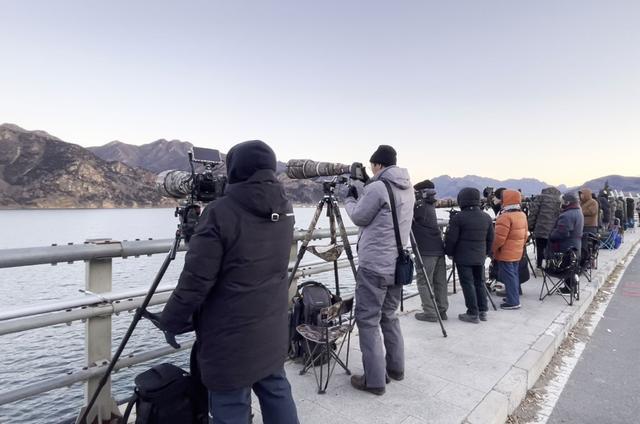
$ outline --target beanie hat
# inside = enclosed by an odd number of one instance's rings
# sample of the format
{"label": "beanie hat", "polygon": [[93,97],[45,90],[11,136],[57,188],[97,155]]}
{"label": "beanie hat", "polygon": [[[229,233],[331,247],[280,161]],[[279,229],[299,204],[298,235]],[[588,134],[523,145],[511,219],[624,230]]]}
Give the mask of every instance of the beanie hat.
{"label": "beanie hat", "polygon": [[276,156],[272,149],[265,143],[259,140],[252,140],[237,144],[230,149],[227,155],[226,159],[228,183],[231,184],[245,181],[251,177],[256,171],[265,169],[275,171],[276,169]]}
{"label": "beanie hat", "polygon": [[562,198],[565,203],[570,203],[568,204],[574,203],[578,203],[578,198],[575,193],[571,192],[570,192],[563,194]]}
{"label": "beanie hat", "polygon": [[378,149],[374,152],[370,159],[370,162],[380,164],[386,166],[396,165],[397,161],[397,156],[396,152],[394,148],[388,145],[379,145]]}
{"label": "beanie hat", "polygon": [[431,181],[427,179],[425,180],[420,182],[414,185],[414,189],[416,190],[431,189],[435,189],[435,186],[432,181]]}
{"label": "beanie hat", "polygon": [[480,193],[478,189],[471,187],[466,187],[461,190],[458,194],[457,199],[458,205],[462,208],[474,206],[480,206]]}

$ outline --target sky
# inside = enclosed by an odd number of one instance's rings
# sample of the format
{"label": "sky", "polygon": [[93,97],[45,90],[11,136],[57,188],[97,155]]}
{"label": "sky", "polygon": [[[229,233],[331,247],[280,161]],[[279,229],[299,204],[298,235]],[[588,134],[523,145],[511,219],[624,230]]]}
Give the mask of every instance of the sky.
{"label": "sky", "polygon": [[640,175],[640,0],[505,0],[397,1],[357,0],[101,1],[66,1],[0,0],[0,122],[10,122],[30,130],[38,129],[82,146],[96,146],[115,140],[138,145],[161,139],[178,139],[225,152],[237,142],[261,138],[273,147],[279,160],[302,158],[343,163],[366,162],[379,144],[390,144],[398,151],[398,165],[409,169],[413,181],[445,174],[456,176],[474,174],[498,179],[532,177],[554,184],[574,185],[607,174]]}

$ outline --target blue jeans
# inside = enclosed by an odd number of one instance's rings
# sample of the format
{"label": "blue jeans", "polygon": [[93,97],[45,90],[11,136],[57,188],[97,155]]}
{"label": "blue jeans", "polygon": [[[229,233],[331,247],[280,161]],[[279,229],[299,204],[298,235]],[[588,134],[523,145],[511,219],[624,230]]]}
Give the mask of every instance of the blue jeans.
{"label": "blue jeans", "polygon": [[255,383],[251,386],[230,391],[209,392],[209,424],[246,424],[250,423],[251,405],[251,390],[253,389],[259,401],[264,424],[299,424],[296,408],[291,392],[291,387],[288,381],[283,368]]}
{"label": "blue jeans", "polygon": [[513,305],[519,305],[519,274],[518,269],[519,265],[519,261],[509,262],[498,261],[498,269],[499,281],[505,285],[506,295],[506,303]]}

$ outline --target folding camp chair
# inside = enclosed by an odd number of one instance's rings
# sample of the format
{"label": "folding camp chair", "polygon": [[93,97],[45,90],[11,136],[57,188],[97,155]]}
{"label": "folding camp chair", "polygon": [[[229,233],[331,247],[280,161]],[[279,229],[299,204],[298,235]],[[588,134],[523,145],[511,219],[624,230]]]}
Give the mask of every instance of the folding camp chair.
{"label": "folding camp chair", "polygon": [[[299,373],[304,375],[311,367],[313,371],[318,387],[318,394],[325,394],[336,364],[340,365],[348,375],[352,374],[348,368],[350,341],[350,337],[353,326],[353,308],[354,298],[351,296],[335,303],[328,307],[321,309],[318,325],[302,324],[295,329],[303,337],[308,352],[303,369]],[[341,361],[340,354],[346,341],[347,346],[346,361]],[[349,318],[342,318],[347,314]]]}
{"label": "folding camp chair", "polygon": [[604,235],[605,236],[600,238],[599,249],[606,249],[611,250],[615,249],[615,241],[617,230],[610,230],[609,232]]}
{"label": "folding camp chair", "polygon": [[[543,300],[548,296],[554,294],[560,295],[569,305],[573,305],[574,299],[579,301],[579,274],[580,270],[578,257],[575,249],[570,249],[563,253],[558,253],[545,251],[545,264],[543,268],[543,282],[540,293],[539,300]],[[573,282],[569,285],[570,291],[567,295],[561,291],[561,286],[563,286],[567,280]]]}
{"label": "folding camp chair", "polygon": [[599,252],[600,238],[598,234],[590,233],[585,233],[582,242],[582,248],[580,262],[580,274],[585,276],[585,278],[591,283],[593,270],[597,269],[598,263],[598,256]]}

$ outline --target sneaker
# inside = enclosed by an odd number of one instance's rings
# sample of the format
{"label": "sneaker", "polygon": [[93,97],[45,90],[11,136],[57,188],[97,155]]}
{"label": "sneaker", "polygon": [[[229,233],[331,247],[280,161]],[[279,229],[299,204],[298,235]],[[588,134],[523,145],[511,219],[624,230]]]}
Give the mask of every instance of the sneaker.
{"label": "sneaker", "polygon": [[458,316],[461,321],[472,323],[479,323],[479,319],[478,316],[472,315],[465,313],[463,314],[459,314]]}
{"label": "sneaker", "polygon": [[414,315],[415,319],[416,319],[420,321],[433,322],[437,322],[438,320],[436,316],[435,315],[427,314],[423,312],[419,312]]}
{"label": "sneaker", "polygon": [[505,290],[497,290],[495,293],[496,296],[501,297],[505,297],[507,294]]}
{"label": "sneaker", "polygon": [[388,369],[387,368],[386,373],[387,377],[397,381],[402,381],[404,378],[404,372],[402,371],[396,371]]}
{"label": "sneaker", "polygon": [[479,312],[479,320],[482,321],[487,321],[487,312]]}
{"label": "sneaker", "polygon": [[379,388],[372,388],[366,386],[365,376],[363,375],[357,376],[355,375],[351,377],[351,384],[355,389],[368,392],[379,396],[385,394],[385,387]]}
{"label": "sneaker", "polygon": [[505,302],[500,304],[501,309],[510,310],[520,309],[520,304],[514,305]]}

